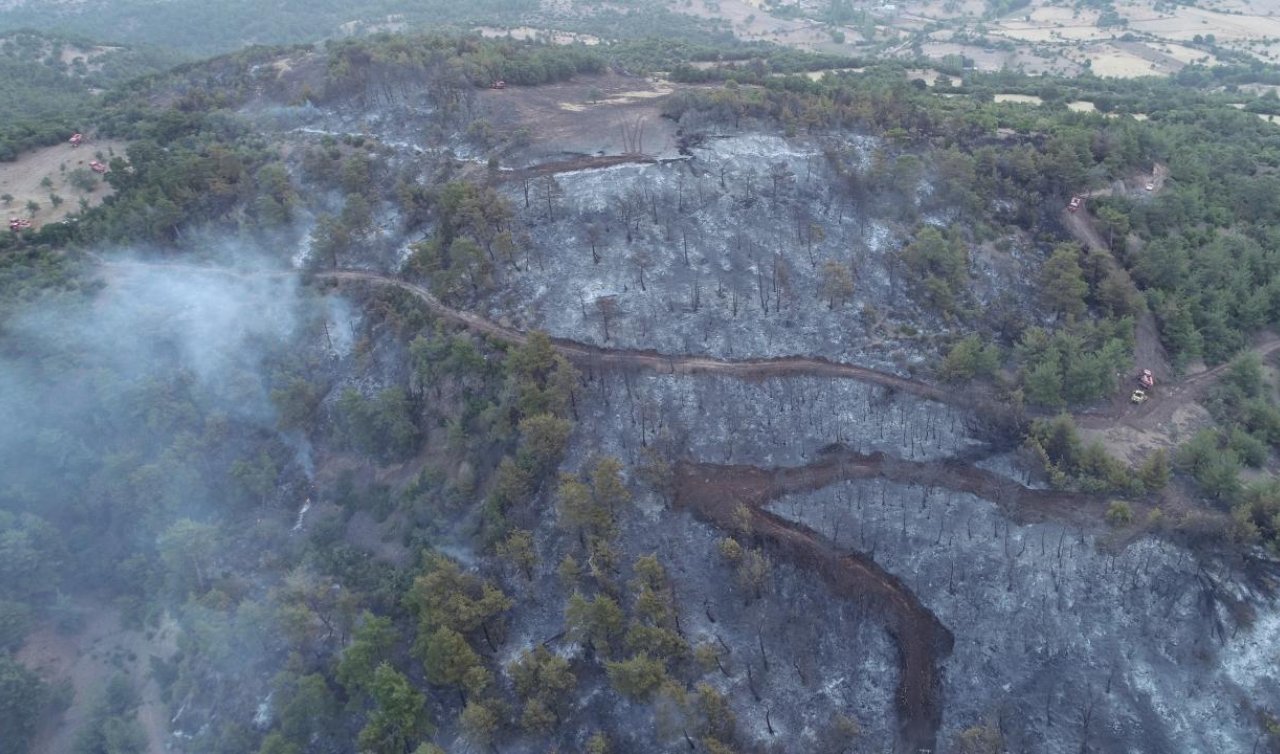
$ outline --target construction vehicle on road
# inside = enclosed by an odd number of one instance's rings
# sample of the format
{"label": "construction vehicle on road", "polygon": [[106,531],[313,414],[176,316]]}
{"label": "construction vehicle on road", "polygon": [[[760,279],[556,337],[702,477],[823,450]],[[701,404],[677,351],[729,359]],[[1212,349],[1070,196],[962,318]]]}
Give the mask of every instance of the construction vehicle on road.
{"label": "construction vehicle on road", "polygon": [[1150,391],[1154,388],[1155,382],[1153,372],[1149,369],[1142,369],[1138,379],[1138,388],[1134,389],[1130,397],[1130,401],[1135,404],[1141,404],[1147,401],[1150,397]]}

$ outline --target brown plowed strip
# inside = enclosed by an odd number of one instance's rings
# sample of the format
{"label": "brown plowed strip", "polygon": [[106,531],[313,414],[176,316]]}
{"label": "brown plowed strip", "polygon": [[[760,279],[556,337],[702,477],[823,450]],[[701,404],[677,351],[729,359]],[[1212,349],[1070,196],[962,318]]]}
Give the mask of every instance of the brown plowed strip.
{"label": "brown plowed strip", "polygon": [[[895,700],[899,721],[898,750],[905,752],[934,749],[941,720],[939,664],[952,651],[953,636],[901,581],[861,553],[843,551],[811,529],[764,510],[767,504],[783,495],[819,489],[842,480],[879,477],[892,481],[969,493],[995,502],[1012,519],[1025,522],[1052,519],[1094,525],[1104,512],[1108,501],[1098,496],[1059,491],[1029,489],[1012,480],[959,461],[919,462],[838,450],[807,466],[769,469],[682,462],[676,468],[676,503],[723,530],[736,531],[735,508],[744,503],[751,512],[752,533],[785,560],[815,570],[837,594],[870,603],[885,618],[886,628],[898,647],[901,675]],[[589,365],[628,367],[683,374],[712,373],[748,379],[796,375],[846,378],[876,384],[931,400],[995,412],[970,396],[876,370],[816,358],[796,357],[735,361],[693,356],[666,356],[650,351],[607,349],[562,339],[551,339],[556,349],[568,358]],[[414,296],[439,317],[506,343],[519,344],[528,341],[525,333],[447,306],[422,286],[375,272],[340,270],[313,273],[319,279],[395,287]],[[171,263],[103,263],[104,269],[137,266],[183,269],[244,278],[293,276],[295,272],[238,271]],[[1219,379],[1228,367],[1224,365],[1185,380],[1180,388],[1194,394]],[[1280,348],[1280,336],[1256,349],[1262,356]]]}
{"label": "brown plowed strip", "polygon": [[900,676],[894,702],[898,718],[898,751],[934,750],[942,713],[938,664],[950,654],[954,641],[951,634],[901,581],[861,553],[845,552],[809,528],[764,510],[763,504],[790,490],[821,487],[825,473],[804,474],[805,469],[767,470],[750,467],[719,466],[682,463],[677,467],[676,506],[689,508],[701,519],[729,532],[737,529],[734,511],[741,502],[750,508],[752,534],[776,556],[820,575],[834,594],[866,604],[871,611],[884,617],[886,629],[898,648]]}
{"label": "brown plowed strip", "polygon": [[[649,350],[608,349],[554,337],[552,341],[558,351],[575,362],[591,365],[627,367],[679,374],[717,374],[749,379],[758,379],[777,376],[822,376],[851,379],[880,385],[938,402],[972,404],[972,398],[915,380],[868,368],[811,357],[787,357],[732,361],[700,356],[668,356]],[[418,298],[437,316],[502,341],[515,344],[525,343],[527,336],[524,332],[501,326],[478,315],[453,309],[442,302],[422,286],[382,274],[362,271],[331,271],[314,273],[316,278],[394,286]]]}
{"label": "brown plowed strip", "polygon": [[866,454],[843,450],[825,454],[818,460],[806,466],[763,469],[755,466],[682,463],[678,469],[687,476],[708,480],[731,497],[731,507],[741,503],[753,508],[761,508],[782,496],[821,489],[840,481],[859,479],[882,478],[895,483],[933,487],[971,494],[996,503],[1008,517],[1022,524],[1050,520],[1095,524],[1109,503],[1105,497],[1070,491],[1028,488],[1009,478],[967,464],[947,461],[910,461],[878,453]]}
{"label": "brown plowed strip", "polygon": [[1004,477],[960,463],[904,461],[878,453],[869,455],[839,450],[805,467],[765,468],[683,462],[677,466],[676,503],[722,529],[733,532],[737,525],[732,514],[740,503],[752,512],[752,534],[763,541],[774,553],[800,567],[811,568],[840,596],[871,602],[886,621],[886,628],[898,647],[901,673],[895,700],[899,719],[899,751],[934,750],[941,717],[939,663],[950,654],[953,636],[900,580],[862,553],[844,551],[809,528],[766,511],[765,505],[785,495],[815,490],[843,480],[879,477],[899,483],[939,487],[991,499],[1015,520],[1028,521],[1047,519],[1096,522],[1107,504],[1104,498],[1077,493],[1030,489]]}
{"label": "brown plowed strip", "polygon": [[[875,384],[926,399],[994,414],[1000,410],[963,391],[944,389],[916,380],[869,368],[813,357],[785,357],[739,360],[727,360],[701,356],[678,356],[664,355],[652,350],[604,348],[561,338],[550,338],[557,351],[576,363],[591,366],[643,369],[674,374],[714,374],[746,379],[794,376],[820,376],[848,379]],[[443,303],[423,286],[384,274],[357,270],[314,271],[310,276],[317,279],[395,287],[417,298],[433,313],[443,319],[503,342],[518,345],[527,342],[527,333],[500,325],[479,315],[455,309]],[[238,271],[231,269],[163,262],[104,262],[100,265],[106,269],[136,267],[183,270],[248,279],[301,275],[292,271]]]}

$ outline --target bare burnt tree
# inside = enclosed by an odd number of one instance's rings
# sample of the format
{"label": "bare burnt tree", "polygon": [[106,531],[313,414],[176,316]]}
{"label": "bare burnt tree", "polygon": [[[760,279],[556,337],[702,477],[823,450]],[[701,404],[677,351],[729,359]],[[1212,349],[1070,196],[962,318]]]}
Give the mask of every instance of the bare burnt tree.
{"label": "bare burnt tree", "polygon": [[624,227],[627,243],[632,243],[634,239],[634,233],[639,229],[639,221],[644,209],[644,198],[639,189],[633,186],[621,193],[614,195],[611,201],[619,221]]}
{"label": "bare burnt tree", "polygon": [[778,197],[780,188],[788,184],[794,180],[795,176],[786,162],[778,162],[770,165],[769,172],[769,178],[771,182],[771,201],[776,204]]}
{"label": "bare burnt tree", "polygon": [[638,273],[638,282],[642,291],[647,291],[645,280],[645,270],[652,264],[652,260],[648,251],[641,249],[633,253],[632,257],[632,261],[636,268]]}
{"label": "bare burnt tree", "polygon": [[649,211],[651,220],[656,226],[659,222],[657,208],[657,193],[646,176],[637,182],[639,187],[641,207]]}
{"label": "bare burnt tree", "polygon": [[553,221],[555,217],[555,209],[563,195],[563,190],[553,175],[546,175],[538,179],[538,189],[546,207],[546,217],[547,221]]}
{"label": "bare burnt tree", "polygon": [[745,201],[749,202],[755,199],[757,195],[757,191],[756,180],[758,176],[755,170],[749,168],[741,174],[740,184],[743,191],[743,197]]}
{"label": "bare burnt tree", "polygon": [[804,246],[812,267],[817,267],[817,258],[814,252],[815,245],[824,241],[826,237],[824,229],[814,218],[810,206],[802,202],[797,202],[792,209],[792,214],[796,235],[796,241]]}
{"label": "bare burnt tree", "polygon": [[598,265],[601,260],[599,249],[603,241],[603,230],[598,223],[593,222],[587,224],[585,231],[586,236],[591,249],[593,263]]}
{"label": "bare burnt tree", "polygon": [[1090,750],[1089,740],[1094,711],[1098,698],[1093,689],[1091,684],[1086,684],[1085,695],[1081,709],[1081,733],[1080,754],[1087,754]]}
{"label": "bare burnt tree", "polygon": [[777,253],[773,254],[772,276],[772,286],[775,298],[775,311],[781,311],[784,306],[789,306],[793,299],[792,272],[790,265],[783,255]]}
{"label": "bare burnt tree", "polygon": [[755,269],[756,284],[759,302],[763,313],[769,314],[769,302],[772,291],[772,274],[766,281],[766,265],[762,263],[758,256],[753,254],[752,262]]}
{"label": "bare burnt tree", "polygon": [[524,200],[524,206],[527,211],[531,205],[531,196],[534,180],[533,176],[528,173],[521,174],[521,184]]}
{"label": "bare burnt tree", "polygon": [[618,312],[618,302],[616,296],[602,296],[596,299],[595,304],[601,320],[604,339],[607,343],[611,339],[609,325]]}

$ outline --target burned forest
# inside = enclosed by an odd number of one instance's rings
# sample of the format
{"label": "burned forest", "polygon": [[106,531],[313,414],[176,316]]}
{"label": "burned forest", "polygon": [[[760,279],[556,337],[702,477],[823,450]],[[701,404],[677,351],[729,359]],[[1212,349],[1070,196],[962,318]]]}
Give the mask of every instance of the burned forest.
{"label": "burned forest", "polygon": [[[939,64],[927,82],[916,65],[736,41],[708,26],[659,42],[675,10],[599,11],[481,2],[514,21],[552,12],[556,35],[408,30],[406,16],[320,42],[243,49],[175,67],[150,52],[16,37],[4,54],[58,57],[66,49],[146,68],[130,78],[104,64],[68,87],[93,88],[93,107],[55,105],[42,128],[0,126],[0,173],[14,217],[0,257],[0,754],[260,754],[957,752],[1280,752],[1280,690],[1274,675],[1280,608],[1280,338],[1280,128],[1235,99],[1278,76],[1273,67],[1225,66],[1166,78],[1053,77]],[[288,37],[264,20],[263,38]]]}

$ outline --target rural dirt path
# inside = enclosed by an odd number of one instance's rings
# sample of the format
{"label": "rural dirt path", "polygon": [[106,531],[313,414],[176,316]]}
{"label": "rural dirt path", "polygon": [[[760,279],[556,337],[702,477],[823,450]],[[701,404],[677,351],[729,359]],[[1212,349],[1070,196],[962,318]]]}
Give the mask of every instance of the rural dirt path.
{"label": "rural dirt path", "polygon": [[940,662],[952,652],[954,637],[902,582],[864,554],[844,550],[810,528],[767,511],[763,506],[786,492],[802,488],[815,489],[826,485],[821,473],[808,474],[809,469],[766,470],[757,468],[683,463],[676,468],[675,507],[690,509],[697,517],[731,533],[741,528],[741,522],[735,513],[739,505],[746,505],[751,515],[749,536],[779,557],[819,575],[838,596],[868,604],[873,613],[884,617],[885,627],[898,648],[901,671],[894,704],[898,717],[898,751],[934,750],[941,721]]}
{"label": "rural dirt path", "polygon": [[[1171,373],[1170,359],[1159,338],[1158,326],[1152,312],[1145,310],[1137,316],[1135,324],[1135,358],[1134,371],[1145,368],[1153,371],[1161,381],[1168,378]],[[1107,254],[1115,269],[1122,269],[1108,245],[1094,226],[1092,218],[1086,207],[1075,213],[1063,210],[1063,224],[1073,238],[1087,247]]]}
{"label": "rural dirt path", "polygon": [[[550,339],[556,350],[575,363],[603,367],[626,367],[675,374],[715,374],[747,379],[760,379],[783,376],[817,376],[849,379],[879,385],[932,401],[974,408],[978,403],[972,395],[874,369],[815,357],[785,357],[733,360],[702,356],[673,356],[647,350],[607,348],[554,337]],[[394,287],[412,295],[439,317],[500,341],[518,345],[527,342],[527,332],[503,326],[477,314],[456,309],[445,304],[423,286],[385,274],[360,270],[332,270],[311,273],[313,279]],[[244,270],[169,262],[109,261],[98,259],[99,266],[107,270],[135,268],[173,269],[245,279],[299,277],[301,273],[294,271]]]}
{"label": "rural dirt path", "polygon": [[[1136,405],[1124,400],[1102,411],[1077,415],[1079,426],[1090,429],[1104,429],[1119,424],[1144,432],[1155,431],[1167,424],[1180,409],[1203,399],[1208,389],[1221,380],[1229,372],[1231,361],[1186,377],[1178,382],[1158,383],[1147,402]],[[1257,339],[1249,351],[1263,360],[1280,350],[1280,335],[1266,332]]]}
{"label": "rural dirt path", "polygon": [[899,719],[898,752],[935,751],[943,709],[940,667],[953,649],[953,635],[899,578],[886,571],[868,555],[845,549],[810,528],[767,511],[766,506],[785,495],[821,489],[843,480],[873,478],[973,494],[995,502],[1012,520],[1025,522],[1049,519],[1085,524],[1101,519],[1107,503],[1105,498],[1079,493],[1028,488],[1010,479],[972,466],[943,461],[923,462],[901,460],[879,453],[861,454],[841,449],[803,467],[767,468],[683,462],[676,467],[675,505],[726,531],[741,531],[741,522],[734,514],[740,504],[751,512],[750,534],[777,556],[819,574],[837,595],[871,604],[885,622],[885,628],[898,647],[901,671],[894,703]]}
{"label": "rural dirt path", "polygon": [[[786,357],[739,360],[727,360],[701,356],[675,356],[661,354],[655,351],[605,348],[559,338],[551,338],[555,349],[571,360],[588,365],[638,368],[676,374],[718,374],[750,379],[759,379],[778,376],[820,376],[851,379],[879,385],[937,402],[972,404],[972,400],[956,391],[943,389],[924,382],[869,368],[812,357]],[[391,276],[365,271],[340,270],[314,273],[316,278],[396,287],[418,298],[437,316],[508,343],[521,344],[527,340],[527,333],[499,325],[478,315],[449,307],[422,286]]]}
{"label": "rural dirt path", "polygon": [[[1137,318],[1135,324],[1135,361],[1130,380],[1121,382],[1121,392],[1105,410],[1079,414],[1077,418],[1080,426],[1090,429],[1106,429],[1120,425],[1144,432],[1154,431],[1167,424],[1178,410],[1201,400],[1207,388],[1214,384],[1226,374],[1230,364],[1223,364],[1175,382],[1171,381],[1172,367],[1168,354],[1160,341],[1158,327],[1153,313],[1145,310]],[[1075,240],[1092,249],[1112,255],[1111,249],[1096,228],[1087,207],[1083,207],[1077,212],[1062,211],[1063,225]],[[1136,386],[1137,370],[1152,369],[1157,379],[1157,386],[1146,403],[1133,405],[1128,398],[1130,389]],[[1266,332],[1256,340],[1251,350],[1262,359],[1280,349],[1280,335]],[[1167,177],[1168,169],[1158,163],[1153,174],[1154,192],[1160,192]],[[1094,194],[1112,194],[1111,189],[1104,189]],[[1120,267],[1113,255],[1112,263]]]}
{"label": "rural dirt path", "polygon": [[[982,400],[971,394],[870,368],[820,358],[799,356],[736,360],[727,360],[704,356],[667,355],[649,350],[606,348],[560,338],[550,338],[556,350],[574,362],[588,366],[633,368],[673,374],[712,374],[747,379],[793,376],[844,378],[874,384],[929,400],[969,409],[983,409]],[[1149,429],[1168,419],[1177,408],[1199,399],[1205,390],[1223,376],[1229,367],[1226,363],[1176,382],[1161,382],[1152,399],[1138,407],[1125,401],[1104,410],[1077,416],[1086,427],[1124,423],[1138,429]],[[381,273],[359,270],[335,270],[312,273],[315,279],[395,287],[414,296],[438,317],[504,342],[520,345],[527,341],[527,333],[501,325],[479,315],[447,306],[422,285]],[[294,271],[244,271],[206,266],[159,262],[100,262],[104,268],[146,267],[185,270],[243,278],[288,277],[300,275]],[[1155,364],[1168,364],[1152,316],[1147,312],[1137,324],[1138,353],[1149,352]],[[1280,349],[1280,334],[1266,334],[1253,346],[1253,352],[1264,358]],[[1080,240],[1097,236],[1087,223],[1071,225],[1080,232]]]}
{"label": "rural dirt path", "polygon": [[[962,461],[919,462],[841,450],[828,453],[809,466],[771,469],[682,462],[676,468],[676,505],[727,532],[739,529],[733,515],[740,502],[751,510],[751,535],[781,558],[817,573],[837,595],[873,604],[898,648],[901,672],[895,703],[899,719],[897,751],[934,750],[942,715],[941,664],[951,652],[954,637],[901,580],[881,568],[871,556],[841,547],[815,531],[767,511],[766,504],[788,493],[820,489],[841,480],[878,477],[897,482],[967,492],[992,501],[1016,521],[1057,520],[1087,525],[1101,520],[1107,500],[1073,492],[1032,489]],[[556,350],[579,365],[644,369],[676,374],[716,374],[748,379],[797,375],[852,379],[879,385],[930,400],[975,408],[975,400],[961,393],[873,369],[811,357],[794,357],[733,361],[700,356],[669,356],[650,351],[604,348],[553,337]],[[438,317],[509,344],[525,344],[528,334],[446,305],[421,285],[384,274],[356,269],[313,272],[312,279],[390,287],[409,293]],[[298,276],[296,271],[240,271],[173,263],[103,262],[104,267],[144,266],[185,269],[245,278]],[[1222,365],[1164,389],[1178,400],[1190,400],[1227,371]],[[1142,405],[1144,420],[1154,421],[1162,402]],[[1280,350],[1280,336],[1270,339],[1261,352]],[[1100,241],[1085,222],[1078,237]]]}
{"label": "rural dirt path", "polygon": [[501,172],[496,175],[499,181],[510,181],[585,170],[595,170],[629,164],[654,164],[660,161],[652,155],[628,153],[630,154],[586,156],[563,160],[542,163],[532,167]]}

